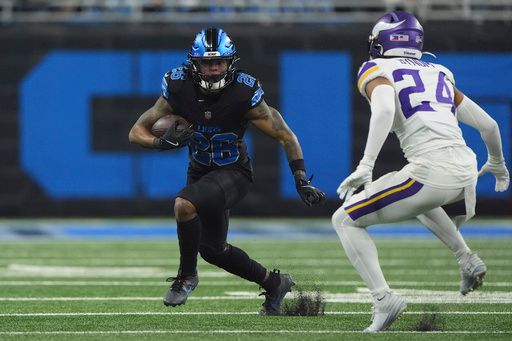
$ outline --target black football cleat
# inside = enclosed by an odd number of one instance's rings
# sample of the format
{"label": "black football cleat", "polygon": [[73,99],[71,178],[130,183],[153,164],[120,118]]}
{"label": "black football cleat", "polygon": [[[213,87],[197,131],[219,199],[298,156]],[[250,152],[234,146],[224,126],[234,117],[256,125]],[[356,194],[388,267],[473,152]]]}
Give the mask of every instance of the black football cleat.
{"label": "black football cleat", "polygon": [[264,292],[259,295],[265,295],[265,300],[260,311],[260,315],[277,315],[281,312],[279,310],[282,302],[286,294],[291,291],[291,289],[295,284],[289,274],[280,274],[279,270],[274,269],[273,272],[278,275],[280,279],[280,283],[275,289]]}
{"label": "black football cleat", "polygon": [[173,281],[163,300],[164,306],[169,306],[176,307],[174,306],[185,304],[189,295],[195,288],[198,284],[198,275],[192,275],[190,276],[185,276],[171,277],[166,280],[169,282]]}

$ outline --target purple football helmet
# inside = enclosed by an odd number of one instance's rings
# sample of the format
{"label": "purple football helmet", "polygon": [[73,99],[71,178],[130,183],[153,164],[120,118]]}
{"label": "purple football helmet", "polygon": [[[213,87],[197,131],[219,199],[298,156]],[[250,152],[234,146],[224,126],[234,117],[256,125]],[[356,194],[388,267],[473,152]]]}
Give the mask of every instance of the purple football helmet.
{"label": "purple football helmet", "polygon": [[371,58],[388,57],[406,57],[420,59],[422,55],[424,32],[422,27],[418,20],[410,13],[403,11],[391,11],[378,19],[372,30],[369,40],[369,53]]}

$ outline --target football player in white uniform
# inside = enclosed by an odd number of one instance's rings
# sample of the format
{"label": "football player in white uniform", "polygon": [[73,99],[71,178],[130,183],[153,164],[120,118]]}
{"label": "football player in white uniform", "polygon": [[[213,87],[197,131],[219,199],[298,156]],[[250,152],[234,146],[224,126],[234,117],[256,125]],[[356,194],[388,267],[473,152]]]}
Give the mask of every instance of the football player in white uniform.
{"label": "football player in white uniform", "polygon": [[[416,218],[434,233],[453,252],[459,263],[461,274],[460,292],[464,295],[481,286],[487,270],[485,264],[466,244],[457,227],[474,215],[475,199],[475,188],[478,175],[476,157],[463,138],[458,124],[458,120],[475,128],[479,131],[488,151],[488,160],[479,173],[491,172],[496,178],[496,191],[505,191],[509,185],[509,177],[502,151],[501,137],[497,123],[480,107],[456,88],[453,74],[446,68],[438,64],[421,61],[423,42],[423,28],[415,17],[407,12],[393,11],[380,18],[374,26],[369,39],[370,60],[364,63],[359,70],[357,84],[361,93],[369,102],[371,109],[369,131],[364,154],[355,171],[340,184],[337,194],[346,202],[332,215],[332,222],[349,259],[370,290],[374,300],[372,322],[364,331],[375,332],[387,329],[406,308],[406,300],[390,290],[379,264],[377,250],[366,228],[371,225],[389,223]],[[389,132],[395,132],[408,163],[402,170],[386,174],[372,183],[372,172],[376,159]],[[465,199],[466,215],[451,220],[441,206],[458,201]],[[363,190],[352,196],[355,190],[364,185]]]}

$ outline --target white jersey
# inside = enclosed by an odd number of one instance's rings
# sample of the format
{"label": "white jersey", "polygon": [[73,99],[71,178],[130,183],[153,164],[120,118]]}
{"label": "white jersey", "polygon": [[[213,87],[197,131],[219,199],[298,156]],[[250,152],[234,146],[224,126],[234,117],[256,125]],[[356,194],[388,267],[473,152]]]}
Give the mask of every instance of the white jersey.
{"label": "white jersey", "polygon": [[[441,65],[410,58],[378,58],[364,63],[359,70],[357,86],[362,95],[369,100],[365,90],[367,83],[378,77],[386,78],[391,83],[395,90],[395,112],[392,130],[396,135],[406,158],[410,163],[411,173],[419,180],[437,187],[454,188],[467,185],[475,181],[476,177],[476,163],[474,153],[467,147],[456,117],[456,109],[453,101],[455,80],[451,71]],[[444,171],[435,173],[429,171],[433,165]],[[451,159],[446,160],[444,156],[449,154]],[[446,148],[451,149],[450,153],[445,153]],[[454,161],[453,156],[460,154]]]}

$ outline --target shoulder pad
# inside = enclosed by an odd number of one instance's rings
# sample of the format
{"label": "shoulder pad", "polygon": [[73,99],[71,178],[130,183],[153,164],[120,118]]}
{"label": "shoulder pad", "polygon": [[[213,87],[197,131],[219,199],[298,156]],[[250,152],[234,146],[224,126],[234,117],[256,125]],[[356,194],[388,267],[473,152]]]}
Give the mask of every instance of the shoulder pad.
{"label": "shoulder pad", "polygon": [[259,84],[255,78],[247,73],[240,72],[236,74],[236,79],[235,81],[241,84],[243,84],[251,88],[253,88],[257,82]]}
{"label": "shoulder pad", "polygon": [[183,66],[172,69],[163,76],[161,87],[161,93],[164,98],[169,99],[169,92],[174,92],[180,88],[182,84],[186,79],[187,72],[187,68]]}
{"label": "shoulder pad", "polygon": [[357,85],[358,89],[362,95],[366,97],[365,88],[368,82],[376,78],[381,77],[388,78],[385,73],[382,67],[377,60],[371,60],[362,64],[358,72],[357,79]]}
{"label": "shoulder pad", "polygon": [[235,76],[234,82],[241,84],[241,90],[243,89],[244,96],[250,96],[250,108],[257,106],[263,99],[264,91],[259,81],[254,77],[246,73],[242,72],[238,72]]}
{"label": "shoulder pad", "polygon": [[435,64],[436,68],[441,72],[445,74],[447,80],[448,79],[454,86],[455,84],[455,79],[453,74],[448,68],[444,66],[439,64]]}

